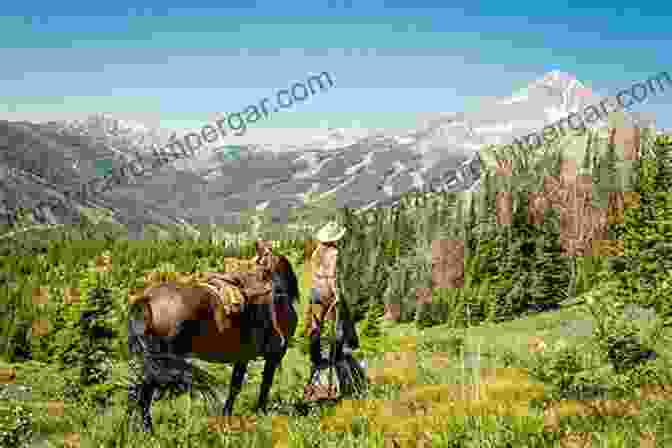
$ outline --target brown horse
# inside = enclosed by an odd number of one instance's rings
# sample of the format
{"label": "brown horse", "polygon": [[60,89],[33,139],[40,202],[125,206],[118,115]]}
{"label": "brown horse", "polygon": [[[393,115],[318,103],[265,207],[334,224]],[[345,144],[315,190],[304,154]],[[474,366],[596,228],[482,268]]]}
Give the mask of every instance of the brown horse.
{"label": "brown horse", "polygon": [[[299,299],[298,281],[290,263],[285,256],[274,254],[268,242],[257,241],[256,267],[271,287],[272,301],[275,313],[270,312],[269,306],[247,303],[241,313],[232,314],[228,327],[222,327],[215,317],[212,292],[205,286],[180,287],[172,283],[165,283],[149,289],[134,305],[129,323],[129,352],[142,355],[143,379],[129,387],[129,413],[134,409],[130,405],[134,402],[141,408],[144,431],[152,431],[151,405],[156,392],[175,388],[183,392],[196,386],[194,376],[199,371],[187,358],[195,358],[217,363],[234,364],[229,394],[223,409],[223,415],[231,415],[235,401],[241,389],[249,361],[263,356],[265,362],[256,411],[265,411],[275,372],[287,351],[286,339],[277,334],[279,330],[290,339],[294,335],[298,321],[293,302]],[[279,327],[273,325],[273,314]]]}

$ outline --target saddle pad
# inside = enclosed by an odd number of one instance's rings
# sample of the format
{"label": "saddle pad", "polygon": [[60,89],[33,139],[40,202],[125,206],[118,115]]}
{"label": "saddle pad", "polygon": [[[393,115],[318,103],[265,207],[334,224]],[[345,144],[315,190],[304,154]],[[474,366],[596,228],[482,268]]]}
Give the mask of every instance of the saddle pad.
{"label": "saddle pad", "polygon": [[224,264],[225,272],[249,272],[253,271],[257,268],[256,261],[256,257],[251,259],[241,259],[229,257],[224,258]]}

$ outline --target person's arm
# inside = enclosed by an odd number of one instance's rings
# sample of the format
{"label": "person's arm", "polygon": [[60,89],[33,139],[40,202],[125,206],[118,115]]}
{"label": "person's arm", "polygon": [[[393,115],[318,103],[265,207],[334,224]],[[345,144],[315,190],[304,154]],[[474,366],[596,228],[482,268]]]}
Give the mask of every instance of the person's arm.
{"label": "person's arm", "polygon": [[[310,261],[311,275],[312,279],[316,278],[319,274],[320,268],[320,259],[321,247],[322,246],[318,245],[313,252],[311,256]],[[315,287],[317,285],[312,284],[312,287]]]}

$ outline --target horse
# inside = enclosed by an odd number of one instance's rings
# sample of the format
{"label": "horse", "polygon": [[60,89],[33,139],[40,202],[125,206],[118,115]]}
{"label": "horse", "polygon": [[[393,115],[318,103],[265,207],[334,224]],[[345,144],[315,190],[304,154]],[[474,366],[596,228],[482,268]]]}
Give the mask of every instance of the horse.
{"label": "horse", "polygon": [[[140,406],[142,413],[143,428],[145,432],[153,432],[151,406],[156,393],[175,388],[181,393],[196,387],[196,376],[201,369],[189,362],[189,357],[216,363],[233,364],[228,396],[223,408],[224,417],[232,415],[236,399],[241,390],[249,361],[263,356],[264,362],[263,376],[255,412],[265,412],[276,369],[280,366],[288,348],[271,324],[271,314],[268,306],[247,304],[241,313],[231,316],[230,327],[222,329],[216,321],[212,307],[212,293],[205,287],[196,287],[179,288],[168,282],[147,290],[134,305],[129,320],[129,353],[141,356],[143,377],[129,386],[129,414]],[[294,302],[300,300],[298,282],[290,262],[285,256],[274,253],[271,245],[258,240],[256,265],[267,274],[266,278],[272,286],[272,301],[278,321],[288,340],[294,336],[298,322]],[[167,315],[170,331],[153,323],[152,304],[167,306],[171,309],[160,317]],[[206,383],[214,379],[206,374]],[[211,393],[212,389],[206,388]]]}

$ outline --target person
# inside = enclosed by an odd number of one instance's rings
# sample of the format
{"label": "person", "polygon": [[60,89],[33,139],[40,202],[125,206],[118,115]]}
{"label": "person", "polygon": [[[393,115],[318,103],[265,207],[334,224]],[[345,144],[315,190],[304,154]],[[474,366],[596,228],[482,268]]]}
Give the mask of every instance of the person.
{"label": "person", "polygon": [[317,233],[316,238],[320,243],[311,256],[312,287],[311,292],[311,298],[306,319],[306,330],[310,339],[310,357],[314,368],[322,369],[328,366],[328,361],[323,358],[320,345],[321,341],[321,323],[325,318],[333,320],[335,316],[335,309],[333,305],[336,298],[336,268],[338,253],[337,243],[346,234],[346,229],[334,222],[330,222]]}

